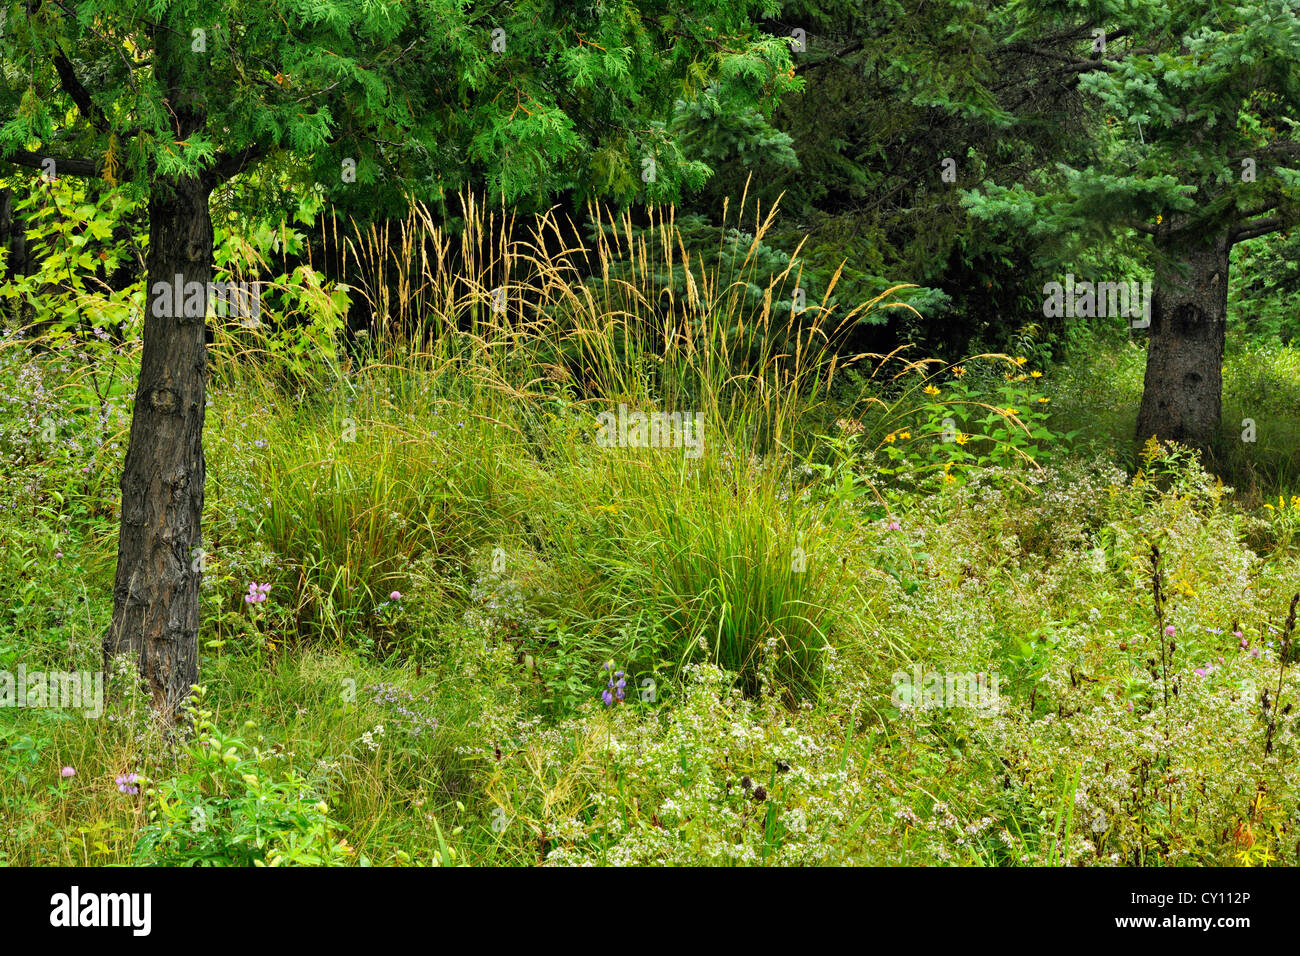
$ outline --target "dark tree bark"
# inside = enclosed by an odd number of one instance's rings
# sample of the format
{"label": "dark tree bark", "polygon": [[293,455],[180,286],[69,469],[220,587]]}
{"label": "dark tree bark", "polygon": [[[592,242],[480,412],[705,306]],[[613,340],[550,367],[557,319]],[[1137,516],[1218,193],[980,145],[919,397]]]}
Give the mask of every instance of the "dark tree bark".
{"label": "dark tree bark", "polygon": [[[202,564],[198,554],[205,476],[202,436],[206,399],[205,318],[213,258],[213,227],[208,200],[219,178],[216,169],[194,176],[155,176],[151,184],[147,303],[144,320],[142,360],[121,487],[122,499],[113,619],[104,640],[105,658],[125,653],[134,656],[151,693],[155,709],[166,719],[173,719],[198,677],[199,592]],[[203,129],[206,121],[204,59],[190,55],[190,30],[184,24],[164,22],[153,29],[155,74],[164,86],[178,144]]]}
{"label": "dark tree bark", "polygon": [[[197,558],[204,493],[205,467],[202,442],[207,372],[204,316],[213,255],[213,231],[208,202],[215,180],[209,175],[154,183],[150,203],[150,241],[148,259],[148,304],[144,321],[142,361],[121,487],[122,501],[113,621],[104,643],[105,657],[126,653],[136,658],[159,713],[172,718],[197,679],[200,568]],[[183,278],[180,293],[175,292],[178,276]]]}
{"label": "dark tree bark", "polygon": [[1211,448],[1220,424],[1222,396],[1222,364],[1225,343],[1230,241],[1228,234],[1206,237],[1181,234],[1155,237],[1158,259],[1151,308],[1147,362],[1136,436],[1140,444],[1152,437],[1184,443],[1206,452]]}

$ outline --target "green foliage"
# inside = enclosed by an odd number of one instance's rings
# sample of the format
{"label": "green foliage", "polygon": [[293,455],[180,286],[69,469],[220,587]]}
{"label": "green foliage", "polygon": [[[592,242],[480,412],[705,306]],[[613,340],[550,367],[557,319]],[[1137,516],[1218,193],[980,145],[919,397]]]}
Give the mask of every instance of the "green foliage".
{"label": "green foliage", "polygon": [[1297,298],[1300,294],[1300,237],[1279,234],[1240,244],[1234,248],[1229,297],[1229,322],[1233,332],[1252,342],[1275,339],[1285,344],[1300,338],[1300,323]]}
{"label": "green foliage", "polygon": [[212,721],[212,711],[202,709],[204,689],[199,687],[186,705],[195,738],[183,748],[188,761],[182,773],[149,787],[149,822],[140,833],[134,861],[143,865],[180,866],[344,866],[352,855],[345,841],[337,837],[338,825],[329,817],[327,805],[307,781],[292,772],[276,777],[272,758],[240,738],[221,732]]}
{"label": "green foliage", "polygon": [[[720,107],[735,116],[770,110],[773,98],[800,85],[789,69],[789,45],[754,26],[771,4],[749,0],[680,4],[669,13],[628,0],[598,4],[466,4],[450,0],[337,0],[315,5],[288,5],[271,16],[239,0],[208,0],[151,10],[157,29],[130,3],[100,0],[72,14],[57,5],[8,3],[5,14],[17,27],[0,32],[0,61],[14,65],[0,89],[0,156],[57,145],[85,162],[63,161],[55,172],[94,170],[112,181],[142,182],[217,167],[223,179],[246,156],[265,161],[272,192],[286,177],[351,209],[391,213],[401,208],[407,193],[436,202],[470,181],[494,194],[541,203],[556,192],[664,200],[704,178],[708,167],[683,155],[677,134],[668,127],[673,103],[711,84]],[[187,90],[182,121],[166,99],[173,82]],[[647,158],[655,163],[652,177],[641,176]]]}

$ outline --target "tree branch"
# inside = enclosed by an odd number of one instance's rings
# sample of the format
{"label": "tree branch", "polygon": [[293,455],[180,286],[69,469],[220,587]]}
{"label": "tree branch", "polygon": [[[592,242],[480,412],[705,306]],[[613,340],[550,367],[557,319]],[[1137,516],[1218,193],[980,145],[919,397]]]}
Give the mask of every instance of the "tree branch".
{"label": "tree branch", "polygon": [[1259,219],[1242,222],[1235,225],[1229,230],[1229,243],[1233,244],[1281,230],[1288,224],[1280,217],[1269,217],[1264,219]]}
{"label": "tree branch", "polygon": [[54,171],[56,176],[65,174],[89,178],[98,178],[100,174],[98,163],[94,160],[73,158],[61,158],[24,150],[14,150],[0,159],[17,165],[35,169],[44,169],[47,160],[53,160],[55,167]]}
{"label": "tree branch", "polygon": [[98,130],[105,133],[109,131],[109,123],[102,111],[93,103],[88,92],[78,78],[70,61],[61,52],[54,55],[53,62],[62,87],[73,101],[84,118]]}
{"label": "tree branch", "polygon": [[261,147],[253,146],[235,154],[218,154],[216,163],[211,172],[222,182],[229,180],[255,163],[265,155],[265,151]]}

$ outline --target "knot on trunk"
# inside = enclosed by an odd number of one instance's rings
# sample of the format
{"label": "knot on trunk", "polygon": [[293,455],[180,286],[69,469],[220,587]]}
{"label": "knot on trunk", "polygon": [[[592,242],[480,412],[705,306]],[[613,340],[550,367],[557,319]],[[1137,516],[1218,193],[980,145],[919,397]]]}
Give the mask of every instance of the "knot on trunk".
{"label": "knot on trunk", "polygon": [[175,391],[165,388],[156,388],[150,394],[150,404],[156,410],[168,414],[174,414],[180,407],[180,397]]}

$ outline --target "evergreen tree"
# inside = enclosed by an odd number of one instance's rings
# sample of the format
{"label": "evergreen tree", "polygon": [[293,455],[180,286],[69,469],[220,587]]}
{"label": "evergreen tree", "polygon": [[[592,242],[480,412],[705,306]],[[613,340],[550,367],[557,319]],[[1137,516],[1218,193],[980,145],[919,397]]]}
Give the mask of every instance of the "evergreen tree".
{"label": "evergreen tree", "polygon": [[542,200],[558,190],[665,201],[709,174],[704,163],[687,161],[670,124],[672,105],[709,85],[728,110],[768,109],[776,95],[798,84],[790,67],[788,39],[769,36],[753,25],[775,5],[754,0],[593,0],[589,2],[424,0],[11,0],[0,6],[0,159],[56,176],[103,177],[147,194],[149,215],[148,277],[142,360],[124,472],[113,620],[104,642],[105,654],[134,654],[160,711],[173,716],[197,677],[201,520],[204,487],[205,325],[212,274],[213,234],[210,201],[218,185],[241,173],[266,172],[336,196],[364,191],[376,209],[413,196],[433,199],[473,177],[506,198]]}

